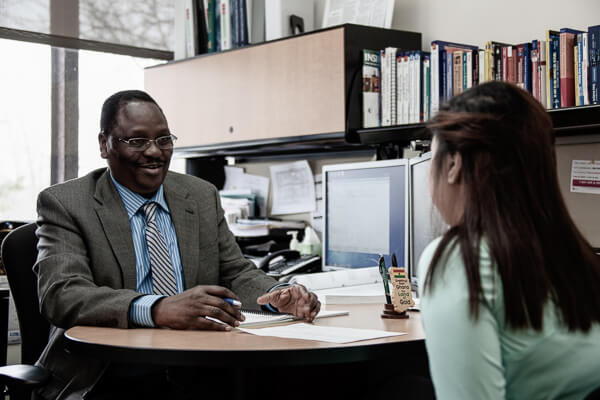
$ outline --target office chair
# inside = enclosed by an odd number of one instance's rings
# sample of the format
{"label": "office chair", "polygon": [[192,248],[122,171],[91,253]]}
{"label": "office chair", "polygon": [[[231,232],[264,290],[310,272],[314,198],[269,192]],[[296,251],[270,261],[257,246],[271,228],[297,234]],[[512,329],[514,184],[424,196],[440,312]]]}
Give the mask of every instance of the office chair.
{"label": "office chair", "polygon": [[37,257],[37,238],[35,234],[36,226],[33,222],[13,230],[7,235],[2,243],[1,252],[2,260],[5,267],[12,296],[14,300],[20,327],[21,343],[21,360],[23,364],[0,367],[0,385],[6,386],[11,400],[17,399],[30,399],[32,390],[44,384],[50,377],[49,371],[34,365],[47,343],[49,334],[50,324],[40,315],[37,288],[37,278],[32,269]]}

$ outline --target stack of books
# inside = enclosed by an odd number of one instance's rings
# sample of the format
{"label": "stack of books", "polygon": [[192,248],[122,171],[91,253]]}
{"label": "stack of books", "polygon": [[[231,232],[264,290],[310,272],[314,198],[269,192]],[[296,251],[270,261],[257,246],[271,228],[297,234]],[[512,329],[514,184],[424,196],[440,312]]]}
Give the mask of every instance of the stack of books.
{"label": "stack of books", "polygon": [[185,57],[191,57],[200,54],[232,49],[245,46],[249,44],[264,41],[264,21],[265,17],[264,0],[185,0],[181,15],[177,18],[184,21]]}
{"label": "stack of books", "polygon": [[515,44],[488,41],[483,49],[472,45],[435,40],[431,42],[430,52],[416,51],[403,52],[395,48],[387,48],[380,51],[363,49],[363,127],[365,128],[425,122],[439,110],[440,104],[474,85],[488,81],[498,80],[511,82],[528,91],[547,109],[553,109],[594,104],[600,104],[600,25],[589,27],[587,31],[564,28],[557,30],[547,30],[545,39]]}

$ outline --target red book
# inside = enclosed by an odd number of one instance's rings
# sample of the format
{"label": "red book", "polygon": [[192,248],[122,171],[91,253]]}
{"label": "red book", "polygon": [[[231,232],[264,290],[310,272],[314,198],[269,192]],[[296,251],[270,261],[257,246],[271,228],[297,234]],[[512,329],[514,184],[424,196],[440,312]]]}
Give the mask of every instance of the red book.
{"label": "red book", "polygon": [[516,73],[517,55],[516,48],[513,46],[509,46],[507,49],[507,65],[508,69],[507,76],[507,80],[512,83],[516,83]]}
{"label": "red book", "polygon": [[517,64],[516,73],[516,81],[517,85],[521,88],[525,88],[524,81],[524,44],[519,44],[521,45],[517,45],[516,54],[516,66]]}
{"label": "red book", "polygon": [[562,28],[560,31],[559,47],[560,73],[560,107],[568,107],[575,106],[575,92],[574,69],[574,55],[573,48],[575,44],[575,39],[577,34],[583,32],[566,28]]}

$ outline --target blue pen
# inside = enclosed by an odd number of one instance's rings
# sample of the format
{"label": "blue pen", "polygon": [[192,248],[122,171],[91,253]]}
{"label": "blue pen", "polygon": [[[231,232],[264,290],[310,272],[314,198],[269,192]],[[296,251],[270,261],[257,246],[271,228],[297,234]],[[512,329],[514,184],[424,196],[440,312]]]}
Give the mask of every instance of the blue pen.
{"label": "blue pen", "polygon": [[224,298],[225,301],[236,307],[241,307],[242,303],[239,301],[234,299],[228,298]]}

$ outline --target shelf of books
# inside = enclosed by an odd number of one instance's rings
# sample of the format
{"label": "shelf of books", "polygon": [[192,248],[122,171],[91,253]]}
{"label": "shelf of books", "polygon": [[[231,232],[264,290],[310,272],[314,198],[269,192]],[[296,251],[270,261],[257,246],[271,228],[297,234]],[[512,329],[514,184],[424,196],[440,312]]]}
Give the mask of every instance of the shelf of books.
{"label": "shelf of books", "polygon": [[379,50],[363,49],[363,128],[357,131],[362,144],[371,144],[391,142],[402,143],[429,137],[424,125],[438,110],[443,102],[477,84],[493,80],[510,81],[532,94],[548,111],[553,121],[557,136],[600,134],[600,25],[588,27],[587,32],[566,28],[556,30],[547,30],[545,39],[517,44],[488,41],[483,49],[472,45],[435,40],[431,42],[430,51],[400,51],[392,47]]}

